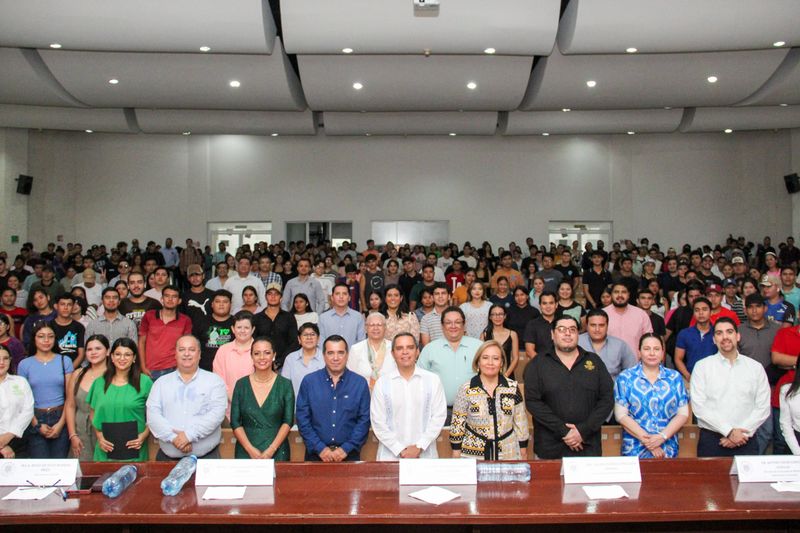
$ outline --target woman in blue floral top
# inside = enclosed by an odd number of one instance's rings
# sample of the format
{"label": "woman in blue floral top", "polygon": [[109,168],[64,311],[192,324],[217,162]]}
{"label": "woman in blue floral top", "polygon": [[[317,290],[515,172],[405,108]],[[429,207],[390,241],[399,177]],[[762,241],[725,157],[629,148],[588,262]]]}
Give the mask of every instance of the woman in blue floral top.
{"label": "woman in blue floral top", "polygon": [[614,414],[617,420],[623,427],[622,455],[644,458],[672,458],[678,455],[679,446],[676,434],[687,421],[689,413],[688,405],[689,399],[681,376],[677,371],[663,367],[664,347],[662,339],[651,332],[642,336],[639,343],[640,364],[621,372],[616,381]]}

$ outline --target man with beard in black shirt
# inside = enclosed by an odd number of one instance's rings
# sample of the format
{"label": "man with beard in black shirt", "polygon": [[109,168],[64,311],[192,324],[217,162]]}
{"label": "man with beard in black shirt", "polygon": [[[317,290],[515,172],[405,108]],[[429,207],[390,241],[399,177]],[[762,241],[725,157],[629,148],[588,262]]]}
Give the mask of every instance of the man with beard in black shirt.
{"label": "man with beard in black shirt", "polygon": [[573,456],[602,456],[601,427],[612,411],[614,403],[613,392],[613,381],[600,357],[577,346],[580,324],[573,316],[559,316],[552,323],[552,335],[554,350],[542,353],[527,365],[524,377],[526,406],[533,417],[534,429],[534,451],[537,457],[543,459],[556,459]]}

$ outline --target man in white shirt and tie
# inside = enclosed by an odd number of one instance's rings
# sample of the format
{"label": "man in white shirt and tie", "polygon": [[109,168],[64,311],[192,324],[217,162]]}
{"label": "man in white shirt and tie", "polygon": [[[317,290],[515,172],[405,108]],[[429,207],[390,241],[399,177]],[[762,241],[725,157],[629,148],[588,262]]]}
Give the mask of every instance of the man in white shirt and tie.
{"label": "man in white shirt and tie", "polygon": [[697,362],[691,375],[691,402],[700,430],[697,452],[698,457],[712,457],[759,454],[755,435],[757,430],[770,415],[770,387],[763,366],[753,359],[738,353],[739,332],[732,318],[720,317],[714,325],[714,341],[718,348],[718,353]]}
{"label": "man in white shirt and tie", "polygon": [[444,425],[447,413],[446,399],[441,381],[437,375],[416,365],[419,349],[416,338],[410,333],[404,332],[396,335],[392,343],[392,355],[398,368],[380,376],[372,392],[370,415],[373,432],[379,441],[377,460],[388,461],[404,458],[438,458],[436,441]]}

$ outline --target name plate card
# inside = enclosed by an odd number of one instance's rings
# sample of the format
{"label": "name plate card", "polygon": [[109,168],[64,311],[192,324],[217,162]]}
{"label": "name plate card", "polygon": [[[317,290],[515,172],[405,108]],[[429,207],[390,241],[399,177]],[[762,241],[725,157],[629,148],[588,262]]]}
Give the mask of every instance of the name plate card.
{"label": "name plate card", "polygon": [[228,459],[199,459],[195,474],[195,485],[200,486],[272,486],[274,482],[275,472],[273,459],[260,460]]}
{"label": "name plate card", "polygon": [[399,459],[399,485],[477,485],[477,464],[475,459]]}
{"label": "name plate card", "polygon": [[731,468],[730,475],[737,475],[740,483],[757,482],[800,481],[800,456],[784,455],[770,456],[735,456]]}
{"label": "name plate card", "polygon": [[638,457],[573,457],[569,458],[563,458],[561,472],[564,477],[564,484],[591,483],[641,483],[641,477],[640,465]]}
{"label": "name plate card", "polygon": [[74,484],[76,479],[80,474],[79,459],[11,459],[0,462],[0,486],[27,486],[31,485],[44,486],[70,486]]}

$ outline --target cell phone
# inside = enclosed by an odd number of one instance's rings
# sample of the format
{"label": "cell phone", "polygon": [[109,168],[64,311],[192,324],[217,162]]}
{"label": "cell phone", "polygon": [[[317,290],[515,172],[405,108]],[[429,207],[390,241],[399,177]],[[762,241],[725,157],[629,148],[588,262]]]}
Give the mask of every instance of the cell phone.
{"label": "cell phone", "polygon": [[83,476],[76,479],[75,484],[66,490],[68,495],[84,494],[88,494],[92,492],[93,487],[100,478],[100,476]]}

